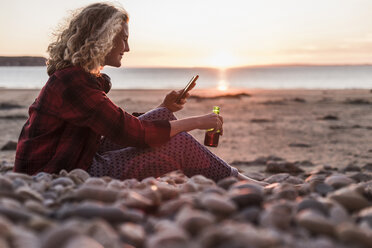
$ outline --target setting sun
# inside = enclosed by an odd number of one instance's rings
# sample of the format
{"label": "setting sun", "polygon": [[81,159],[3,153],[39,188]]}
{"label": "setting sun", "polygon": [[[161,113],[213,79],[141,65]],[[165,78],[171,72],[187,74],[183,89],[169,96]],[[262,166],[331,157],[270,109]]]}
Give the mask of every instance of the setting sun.
{"label": "setting sun", "polygon": [[222,52],[219,52],[210,57],[207,62],[208,65],[213,67],[224,68],[231,67],[235,65],[236,65],[236,59],[231,53],[220,51]]}

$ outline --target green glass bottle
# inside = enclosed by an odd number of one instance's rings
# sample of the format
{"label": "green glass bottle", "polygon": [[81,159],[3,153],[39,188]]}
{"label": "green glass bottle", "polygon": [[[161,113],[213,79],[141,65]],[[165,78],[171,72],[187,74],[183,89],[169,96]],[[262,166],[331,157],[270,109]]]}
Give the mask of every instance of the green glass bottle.
{"label": "green glass bottle", "polygon": [[[204,145],[213,147],[217,147],[218,145],[220,133],[220,130],[219,130],[216,132],[215,133],[213,128],[211,129],[206,130],[205,136]],[[220,107],[216,106],[214,106],[213,109],[213,113],[218,114],[220,113]]]}

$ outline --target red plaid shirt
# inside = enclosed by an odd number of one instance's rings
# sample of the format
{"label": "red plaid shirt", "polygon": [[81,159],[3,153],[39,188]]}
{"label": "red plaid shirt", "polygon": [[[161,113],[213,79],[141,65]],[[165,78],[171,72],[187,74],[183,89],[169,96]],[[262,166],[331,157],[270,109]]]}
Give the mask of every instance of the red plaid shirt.
{"label": "red plaid shirt", "polygon": [[110,88],[110,82],[108,76],[96,77],[78,67],[70,67],[55,72],[49,79],[36,100],[29,108],[29,117],[22,129],[17,147],[14,171],[30,174],[35,174],[42,171],[50,173],[57,173],[63,169],[68,171],[77,168],[87,170],[91,164],[100,144],[101,136],[105,136],[114,142],[125,147],[131,146],[136,147],[144,147],[161,145],[170,139],[170,126],[169,121],[141,121],[114,104],[106,95]]}

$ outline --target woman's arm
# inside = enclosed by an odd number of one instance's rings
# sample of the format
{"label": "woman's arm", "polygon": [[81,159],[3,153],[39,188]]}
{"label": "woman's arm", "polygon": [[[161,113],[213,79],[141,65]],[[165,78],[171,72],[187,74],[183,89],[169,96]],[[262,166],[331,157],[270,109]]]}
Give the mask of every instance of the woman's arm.
{"label": "woman's arm", "polygon": [[209,114],[200,116],[191,117],[183,119],[170,121],[171,130],[170,131],[170,137],[172,137],[177,134],[181,132],[187,132],[196,129],[208,129],[212,128],[216,130],[220,130],[222,136],[223,130],[223,118],[220,116],[216,114],[212,113]]}

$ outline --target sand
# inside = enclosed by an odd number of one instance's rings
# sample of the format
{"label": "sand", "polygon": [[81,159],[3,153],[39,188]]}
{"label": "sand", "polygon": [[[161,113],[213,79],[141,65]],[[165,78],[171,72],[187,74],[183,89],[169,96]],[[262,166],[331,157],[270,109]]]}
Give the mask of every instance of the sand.
{"label": "sand", "polygon": [[[193,98],[189,99],[183,110],[175,114],[179,118],[209,113],[215,104],[221,107],[221,114],[224,118],[224,133],[217,148],[209,148],[216,154],[245,172],[262,171],[262,167],[247,166],[248,162],[252,161],[260,157],[276,156],[290,162],[303,161],[311,162],[315,166],[328,165],[334,167],[343,168],[351,164],[361,167],[372,160],[372,94],[370,90],[298,90],[245,90],[246,96],[209,98],[214,95],[225,95],[242,93],[242,91],[234,91],[224,92],[201,90],[192,90]],[[8,141],[17,141],[21,129],[26,120],[28,107],[38,95],[39,90],[22,90],[0,89],[0,147],[4,146]],[[159,105],[168,90],[112,90],[108,95],[116,104],[129,112],[144,112]],[[12,163],[15,151],[0,151],[0,160]],[[199,141],[203,143],[204,131],[200,130],[195,130],[190,133]],[[3,104],[19,105],[19,108],[12,108]]]}

